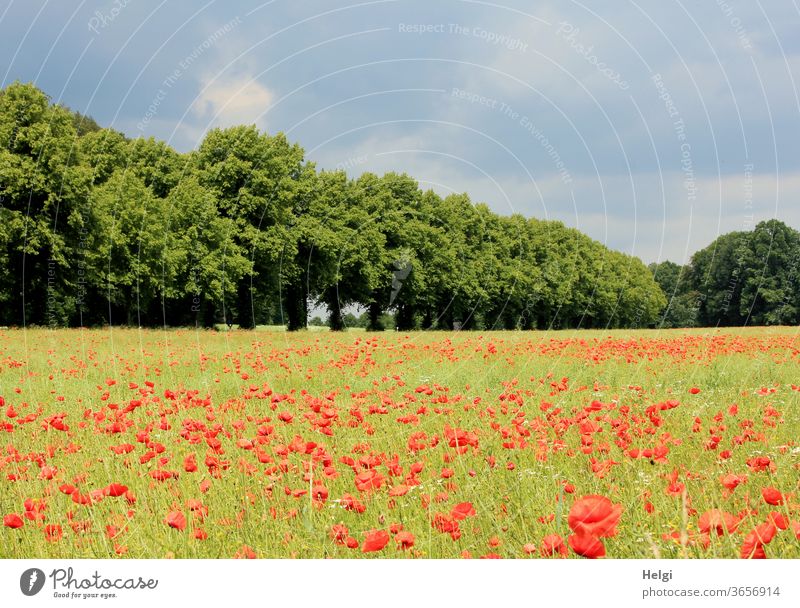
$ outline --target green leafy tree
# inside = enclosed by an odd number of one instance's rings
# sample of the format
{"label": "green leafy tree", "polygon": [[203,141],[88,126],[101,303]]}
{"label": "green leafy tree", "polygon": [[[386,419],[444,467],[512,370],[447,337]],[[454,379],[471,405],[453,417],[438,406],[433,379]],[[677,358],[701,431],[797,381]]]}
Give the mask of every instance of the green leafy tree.
{"label": "green leafy tree", "polygon": [[157,325],[162,322],[161,299],[167,296],[165,276],[173,273],[172,269],[164,270],[164,257],[167,252],[166,210],[164,200],[155,196],[140,178],[124,170],[117,170],[107,181],[92,192],[91,199],[92,229],[89,236],[90,244],[86,255],[88,267],[92,269],[89,283],[107,303],[105,321],[111,324],[141,325]]}
{"label": "green leafy tree", "polygon": [[0,243],[3,247],[2,257],[6,262],[0,273],[0,290],[8,304],[0,313],[0,322],[7,324],[40,324],[55,325],[67,323],[75,313],[77,269],[73,265],[73,252],[79,243],[85,203],[89,190],[91,178],[89,169],[81,165],[76,143],[77,136],[71,113],[60,106],[51,105],[48,98],[32,84],[15,83],[0,92],[0,225]]}
{"label": "green leafy tree", "polygon": [[246,253],[253,265],[251,273],[238,281],[236,298],[231,308],[234,316],[226,319],[229,323],[235,318],[241,327],[254,327],[259,315],[257,306],[262,297],[282,291],[290,330],[306,326],[308,291],[302,271],[293,262],[298,254],[298,235],[292,210],[295,205],[302,205],[312,184],[309,175],[314,169],[304,163],[302,147],[288,143],[282,134],[271,136],[259,132],[255,126],[241,126],[227,129],[214,129],[208,133],[191,162],[201,184],[217,193],[219,214],[236,223],[236,242]]}

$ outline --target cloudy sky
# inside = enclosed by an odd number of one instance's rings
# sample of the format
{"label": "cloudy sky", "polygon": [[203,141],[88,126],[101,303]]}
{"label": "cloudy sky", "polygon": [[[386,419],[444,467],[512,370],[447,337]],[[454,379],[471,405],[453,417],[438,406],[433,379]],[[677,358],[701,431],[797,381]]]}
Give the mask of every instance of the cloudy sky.
{"label": "cloudy sky", "polygon": [[173,2],[154,0],[45,1],[0,0],[0,73],[3,87],[14,80],[33,81],[56,100],[132,137],[155,135],[182,151],[194,149],[210,127],[249,123],[269,132],[282,131],[303,146],[320,168],[346,167],[350,173],[404,171],[440,193],[465,192],[503,214],[515,213],[564,221],[612,247],[652,261],[667,259],[681,262],[723,232],[749,229],[759,220],[777,217],[800,229],[800,9],[796,0],[625,0],[580,2],[567,0],[382,0],[368,1],[304,0]]}

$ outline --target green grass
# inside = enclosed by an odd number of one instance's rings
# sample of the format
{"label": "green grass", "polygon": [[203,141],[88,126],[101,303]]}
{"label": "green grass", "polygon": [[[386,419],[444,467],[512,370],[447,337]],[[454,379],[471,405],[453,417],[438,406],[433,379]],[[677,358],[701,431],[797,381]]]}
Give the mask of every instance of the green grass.
{"label": "green grass", "polygon": [[[128,557],[230,558],[245,544],[261,557],[454,557],[492,553],[507,557],[526,557],[522,547],[549,534],[571,535],[566,515],[580,496],[600,493],[624,508],[616,536],[603,539],[609,557],[738,557],[745,535],[774,511],[799,521],[797,493],[800,462],[798,393],[790,385],[799,383],[797,330],[788,328],[722,330],[402,333],[304,331],[294,334],[262,328],[255,332],[133,329],[0,331],[0,423],[9,422],[13,432],[0,431],[0,515],[23,512],[25,498],[46,500],[44,524],[27,520],[21,529],[0,528],[0,557],[115,557],[115,545]],[[393,540],[380,552],[366,554],[334,543],[329,532],[334,524],[343,524],[360,543],[367,531],[399,524],[416,537],[412,551],[398,551]],[[711,538],[706,548],[698,532],[699,515],[711,508],[721,508],[741,518],[737,533]],[[137,502],[108,497],[92,505],[79,505],[57,488],[67,482],[86,493],[115,481],[129,487]],[[373,457],[386,484],[371,492],[358,492],[354,471],[339,459]],[[180,432],[189,420],[216,431],[228,468],[214,477],[203,463],[210,449],[200,431]],[[477,514],[460,522],[459,540],[433,528],[431,518],[462,502],[472,502]],[[770,557],[800,557],[800,543],[791,529],[779,532],[765,550]],[[446,444],[445,426],[477,433],[478,447],[459,455]],[[282,449],[296,437],[322,445],[337,476],[326,476],[324,459]],[[414,461],[425,464],[416,487],[392,500],[387,488],[402,483]],[[259,426],[275,427],[260,447],[273,461],[264,463],[236,442],[259,438]],[[143,465],[139,458],[149,450],[135,435],[149,428],[149,440],[163,445],[165,451]],[[320,405],[336,413],[330,437],[312,424]],[[668,445],[664,461],[629,457],[627,448],[645,449]],[[133,398],[143,404],[120,419],[125,431],[111,435],[103,431]],[[580,421],[585,417],[596,422],[589,454],[582,453]],[[760,490],[769,485],[790,496],[782,506],[766,506]],[[439,444],[415,453],[408,451],[409,436],[420,431]],[[661,423],[656,428],[645,413],[648,406],[674,399],[681,405],[658,412]],[[296,498],[285,491],[306,490],[320,483],[330,495],[318,505],[307,494]],[[728,496],[719,480],[726,473],[746,474],[748,479]],[[776,470],[753,473],[745,462],[758,455],[769,455]],[[182,533],[163,522],[170,510],[182,510],[189,523]],[[349,493],[367,507],[363,513],[344,510],[338,500]],[[589,459],[618,461],[603,478],[592,472]],[[200,500],[209,512],[204,523],[192,517],[186,501]],[[56,413],[66,413],[67,432],[56,430],[43,421]],[[63,539],[47,542],[41,525],[62,525]],[[156,468],[179,472],[177,479],[157,482],[148,474]],[[684,496],[666,493],[673,470],[685,488]],[[195,453],[199,471],[185,473],[182,461]],[[135,446],[130,454],[116,455],[108,448],[127,442]],[[403,474],[391,477],[386,462],[396,455]],[[53,480],[40,479],[40,464],[57,467]],[[713,429],[722,438],[717,450],[704,449]],[[155,384],[151,395],[127,387],[131,381],[142,388],[146,379]],[[70,526],[69,513],[88,528],[76,534]],[[110,523],[125,530],[112,540],[104,532]],[[603,410],[581,414],[595,400],[605,404]],[[205,529],[207,540],[192,539],[192,527]],[[631,445],[617,445],[622,424]],[[277,419],[283,411],[293,414],[291,424]],[[27,414],[37,414],[34,422],[17,424]],[[418,420],[404,425],[396,419],[414,415]],[[443,466],[454,470],[449,480],[441,477]],[[574,494],[563,493],[564,482],[574,485]],[[763,387],[777,389],[768,395],[756,394]],[[747,430],[753,440],[735,441]],[[685,541],[664,538],[674,532]],[[6,417],[10,405],[19,416]],[[414,389],[430,386],[432,395]]]}

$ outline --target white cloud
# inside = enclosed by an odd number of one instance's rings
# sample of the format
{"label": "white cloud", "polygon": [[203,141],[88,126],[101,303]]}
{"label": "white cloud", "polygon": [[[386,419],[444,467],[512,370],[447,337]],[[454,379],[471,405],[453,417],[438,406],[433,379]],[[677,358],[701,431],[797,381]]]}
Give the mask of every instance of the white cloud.
{"label": "white cloud", "polygon": [[266,113],[274,99],[274,94],[262,84],[246,75],[239,77],[207,77],[202,82],[202,88],[192,106],[193,113],[199,118],[208,121],[207,128],[216,127],[225,127],[244,124],[254,124],[262,129],[266,129]]}

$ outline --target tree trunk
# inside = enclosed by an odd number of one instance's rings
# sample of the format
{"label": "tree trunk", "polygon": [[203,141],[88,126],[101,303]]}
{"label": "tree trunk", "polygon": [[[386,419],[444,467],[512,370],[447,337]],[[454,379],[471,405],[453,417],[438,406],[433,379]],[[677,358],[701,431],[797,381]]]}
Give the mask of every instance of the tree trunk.
{"label": "tree trunk", "polygon": [[433,329],[432,324],[433,326],[433,312],[430,307],[426,307],[423,317],[422,326],[422,330],[428,330]]}
{"label": "tree trunk", "polygon": [[369,314],[369,323],[367,329],[369,331],[382,331],[385,329],[382,324],[380,318],[383,312],[381,306],[374,300],[369,306],[368,312]]}
{"label": "tree trunk", "polygon": [[338,297],[338,291],[335,287],[331,287],[326,292],[326,301],[329,311],[329,326],[332,331],[343,331],[345,327]]}
{"label": "tree trunk", "polygon": [[237,304],[238,322],[240,329],[253,329],[255,325],[250,277],[244,277],[239,282],[237,290]]}
{"label": "tree trunk", "polygon": [[305,287],[304,277],[300,277],[287,285],[285,300],[288,320],[287,327],[288,331],[295,331],[307,328],[307,297]]}
{"label": "tree trunk", "polygon": [[406,304],[404,304],[399,307],[396,319],[397,328],[401,331],[406,331],[415,329],[415,311],[413,306]]}

